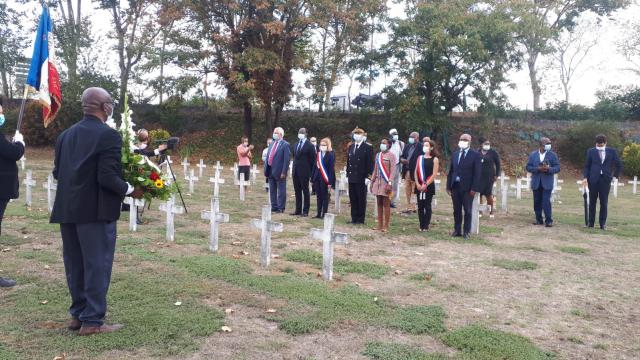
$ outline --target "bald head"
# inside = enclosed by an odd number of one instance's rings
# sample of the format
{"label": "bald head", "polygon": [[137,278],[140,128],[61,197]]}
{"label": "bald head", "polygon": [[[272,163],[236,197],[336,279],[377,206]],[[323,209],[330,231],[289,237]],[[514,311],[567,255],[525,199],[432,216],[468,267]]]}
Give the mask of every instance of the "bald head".
{"label": "bald head", "polygon": [[92,115],[97,117],[104,121],[106,121],[108,117],[112,112],[115,105],[109,93],[105,89],[97,87],[92,87],[85,90],[82,95],[82,103],[83,113],[87,115]]}

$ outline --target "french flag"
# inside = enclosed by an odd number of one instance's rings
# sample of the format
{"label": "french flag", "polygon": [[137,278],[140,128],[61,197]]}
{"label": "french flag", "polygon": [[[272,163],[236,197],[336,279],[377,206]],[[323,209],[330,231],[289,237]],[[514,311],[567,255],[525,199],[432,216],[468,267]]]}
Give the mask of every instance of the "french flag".
{"label": "french flag", "polygon": [[61,107],[61,89],[60,78],[56,63],[54,43],[54,37],[52,31],[53,25],[49,14],[48,7],[43,6],[42,13],[40,18],[36,37],[34,45],[34,50],[26,83],[28,91],[31,93],[31,98],[38,100],[43,106],[43,116],[45,129],[54,119]]}

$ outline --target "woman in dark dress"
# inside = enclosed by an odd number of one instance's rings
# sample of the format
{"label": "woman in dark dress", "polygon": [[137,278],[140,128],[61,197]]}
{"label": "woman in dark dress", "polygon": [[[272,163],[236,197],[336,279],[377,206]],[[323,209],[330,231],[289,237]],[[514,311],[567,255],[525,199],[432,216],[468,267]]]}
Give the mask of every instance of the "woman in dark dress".
{"label": "woman in dark dress", "polygon": [[497,175],[501,173],[501,166],[499,154],[491,148],[491,144],[489,140],[481,139],[482,146],[479,152],[481,156],[482,168],[480,186],[481,204],[482,202],[482,197],[485,197],[490,209],[490,218],[494,218],[494,203],[493,190],[494,184],[497,178]]}
{"label": "woman in dark dress", "polygon": [[330,192],[332,188],[335,188],[335,154],[332,148],[331,140],[329,138],[325,138],[320,141],[319,151],[316,154],[316,163],[312,170],[311,180],[316,191],[317,201],[317,214],[314,218],[324,218],[324,215],[328,212],[328,208],[330,200]]}
{"label": "woman in dark dress", "polygon": [[419,222],[420,226],[419,231],[423,232],[429,229],[432,213],[432,200],[435,193],[435,180],[439,170],[439,162],[438,155],[435,148],[435,141],[428,140],[423,143],[423,154],[416,159],[415,179]]}

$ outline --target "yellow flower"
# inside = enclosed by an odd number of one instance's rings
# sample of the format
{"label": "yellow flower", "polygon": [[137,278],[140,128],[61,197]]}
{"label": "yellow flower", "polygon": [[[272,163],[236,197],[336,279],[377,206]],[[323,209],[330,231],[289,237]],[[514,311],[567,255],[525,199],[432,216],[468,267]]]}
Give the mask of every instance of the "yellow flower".
{"label": "yellow flower", "polygon": [[162,180],[161,179],[157,179],[159,180],[156,180],[154,184],[156,187],[156,188],[160,189],[164,187],[164,184]]}

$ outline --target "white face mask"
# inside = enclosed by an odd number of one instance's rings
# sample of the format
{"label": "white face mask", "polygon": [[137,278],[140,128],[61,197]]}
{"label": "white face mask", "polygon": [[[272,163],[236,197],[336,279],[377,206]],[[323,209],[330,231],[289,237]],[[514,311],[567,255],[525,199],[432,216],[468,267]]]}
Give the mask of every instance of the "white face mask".
{"label": "white face mask", "polygon": [[146,149],[147,145],[147,143],[142,143],[137,147],[142,150],[142,149]]}
{"label": "white face mask", "polygon": [[491,146],[490,145],[486,145],[486,144],[482,146],[482,149],[485,151],[487,151],[491,149]]}
{"label": "white face mask", "polygon": [[469,144],[469,142],[467,141],[461,141],[463,140],[459,141],[458,146],[460,149],[465,150],[468,148]]}
{"label": "white face mask", "polygon": [[243,144],[246,148],[249,144],[248,142],[244,142]]}
{"label": "white face mask", "polygon": [[385,144],[380,144],[380,150],[383,152],[387,151],[387,145]]}
{"label": "white face mask", "polygon": [[546,151],[550,151],[551,149],[551,144],[547,144],[544,146],[544,150]]}
{"label": "white face mask", "polygon": [[430,147],[428,146],[423,146],[423,150],[424,154],[429,154],[430,152]]}
{"label": "white face mask", "polygon": [[306,135],[302,134],[298,134],[298,139],[301,140],[305,139],[306,137]]}
{"label": "white face mask", "polygon": [[326,152],[328,148],[326,145],[322,145],[321,144],[320,149],[322,152]]}
{"label": "white face mask", "polygon": [[399,137],[397,134],[393,134],[395,135],[392,135],[392,139],[395,141],[396,141],[400,138]]}
{"label": "white face mask", "polygon": [[279,137],[280,136],[276,133],[272,133],[274,134],[272,136],[273,140],[277,141]]}
{"label": "white face mask", "polygon": [[604,151],[606,149],[606,145],[602,145],[604,146],[596,146],[596,149],[600,151]]}
{"label": "white face mask", "polygon": [[313,141],[310,143],[314,146],[318,145],[317,144],[317,142]]}
{"label": "white face mask", "polygon": [[359,142],[362,141],[362,135],[360,134],[354,134],[354,136],[353,137],[355,142]]}
{"label": "white face mask", "polygon": [[415,143],[415,139],[413,138],[409,138],[408,141],[409,144],[413,144]]}

